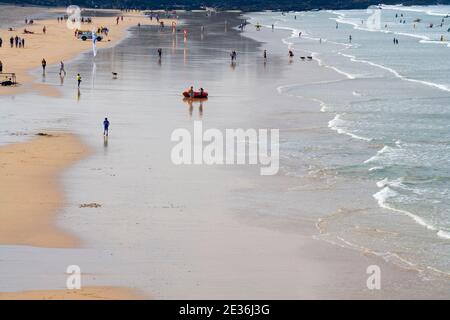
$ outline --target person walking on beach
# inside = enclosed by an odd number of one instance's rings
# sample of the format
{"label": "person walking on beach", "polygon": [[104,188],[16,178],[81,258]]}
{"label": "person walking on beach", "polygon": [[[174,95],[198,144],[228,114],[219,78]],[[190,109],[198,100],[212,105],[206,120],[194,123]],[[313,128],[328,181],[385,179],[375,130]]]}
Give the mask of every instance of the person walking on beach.
{"label": "person walking on beach", "polygon": [[103,131],[104,136],[108,136],[109,132],[109,129],[110,123],[108,119],[109,118],[105,118],[103,122],[104,133]]}
{"label": "person walking on beach", "polygon": [[18,47],[19,37],[16,35],[14,39],[16,49]]}
{"label": "person walking on beach", "polygon": [[1,61],[0,62],[0,73],[4,72],[3,71],[3,65]]}
{"label": "person walking on beach", "polygon": [[81,80],[82,82],[81,75],[78,73],[76,77],[78,88],[80,88]]}
{"label": "person walking on beach", "polygon": [[2,43],[3,41],[1,37],[0,38],[0,49],[2,47]]}
{"label": "person walking on beach", "polygon": [[158,50],[158,54],[160,61],[162,57],[162,48],[158,48],[157,52]]}
{"label": "person walking on beach", "polygon": [[265,62],[267,59],[267,52],[265,49],[263,55]]}
{"label": "person walking on beach", "polygon": [[26,39],[22,38],[22,48],[25,48],[25,40]]}
{"label": "person walking on beach", "polygon": [[45,71],[47,63],[45,59],[42,59],[41,66],[42,64],[43,74],[45,74]]}
{"label": "person walking on beach", "polygon": [[44,26],[43,29],[43,34],[46,34],[46,26]]}
{"label": "person walking on beach", "polygon": [[10,45],[12,49],[14,45],[14,39],[11,35],[10,40]]}
{"label": "person walking on beach", "polygon": [[66,73],[64,66],[64,62],[62,61],[60,61],[60,66],[59,75],[61,76],[63,73],[65,77]]}
{"label": "person walking on beach", "polygon": [[236,59],[237,55],[236,51],[233,50],[230,55],[231,56],[231,60],[233,63]]}

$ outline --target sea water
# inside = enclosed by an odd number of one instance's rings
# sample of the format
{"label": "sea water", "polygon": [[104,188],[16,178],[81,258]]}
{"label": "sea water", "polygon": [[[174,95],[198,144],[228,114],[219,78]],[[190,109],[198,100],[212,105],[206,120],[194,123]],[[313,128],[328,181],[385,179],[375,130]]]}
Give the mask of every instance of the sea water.
{"label": "sea water", "polygon": [[[280,93],[307,97],[320,102],[322,111],[329,113],[332,119],[327,126],[338,134],[348,135],[356,143],[366,143],[369,156],[365,159],[354,157],[342,164],[333,159],[327,163],[330,170],[350,179],[368,179],[379,188],[373,195],[373,200],[385,214],[375,213],[358,218],[351,223],[359,227],[380,225],[368,220],[382,220],[385,226],[391,224],[392,234],[377,241],[368,242],[360,237],[336,230],[340,238],[354,241],[353,246],[393,254],[408,252],[408,265],[418,265],[446,272],[450,271],[449,245],[450,241],[450,44],[450,6],[405,7],[401,6],[382,6],[361,10],[302,12],[262,12],[248,15],[250,21],[271,28],[290,30],[292,35],[279,40],[299,55],[312,55],[319,65],[334,70],[342,76],[342,80],[329,83],[292,84],[279,89]],[[404,215],[419,228],[408,226],[392,217]],[[394,38],[398,39],[398,44],[394,44]]]}

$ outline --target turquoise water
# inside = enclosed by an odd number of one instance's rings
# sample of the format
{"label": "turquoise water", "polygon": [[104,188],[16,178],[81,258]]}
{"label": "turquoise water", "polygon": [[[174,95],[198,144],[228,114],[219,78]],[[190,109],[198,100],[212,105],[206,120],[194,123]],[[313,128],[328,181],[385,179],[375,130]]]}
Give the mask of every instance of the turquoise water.
{"label": "turquoise water", "polygon": [[[376,8],[364,10],[276,13],[269,12],[249,14],[250,21],[272,28],[291,30],[293,35],[280,40],[298,55],[311,54],[321,66],[332,69],[342,75],[342,80],[329,83],[294,84],[279,88],[279,93],[311,98],[321,102],[322,110],[334,117],[327,125],[337,133],[347,135],[357,143],[366,144],[368,153],[372,155],[363,160],[356,156],[343,162],[331,158],[328,162],[328,169],[346,177],[372,180],[379,190],[372,195],[375,203],[387,212],[406,216],[417,226],[412,237],[401,239],[401,235],[392,240],[399,251],[417,255],[419,251],[423,256],[417,258],[433,262],[442,271],[450,271],[448,251],[450,236],[450,78],[450,19],[447,15],[450,11],[450,6],[409,7],[395,6],[383,6],[381,10]],[[377,225],[390,225],[392,217],[386,215],[378,219]],[[388,244],[380,242],[369,246],[387,250]],[[401,234],[403,225],[392,227]],[[398,38],[399,43],[395,46],[393,38]],[[360,243],[368,244],[359,238]]]}

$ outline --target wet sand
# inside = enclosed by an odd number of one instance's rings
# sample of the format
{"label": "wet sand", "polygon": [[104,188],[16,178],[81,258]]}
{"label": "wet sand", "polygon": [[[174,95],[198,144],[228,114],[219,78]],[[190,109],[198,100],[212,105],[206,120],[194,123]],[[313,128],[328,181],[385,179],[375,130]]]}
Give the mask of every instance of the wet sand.
{"label": "wet sand", "polygon": [[[0,50],[0,60],[3,64],[3,73],[15,73],[19,86],[7,87],[0,87],[0,95],[9,95],[30,90],[34,90],[48,96],[55,97],[60,96],[60,92],[56,88],[40,83],[34,83],[35,79],[29,74],[32,69],[41,68],[41,62],[44,58],[47,63],[47,68],[54,64],[74,58],[81,53],[92,50],[92,40],[82,41],[74,37],[74,29],[67,28],[67,21],[57,22],[56,17],[57,10],[51,9],[56,14],[54,19],[34,20],[33,24],[14,28],[13,32],[6,29],[0,29],[0,36],[3,40],[3,44]],[[80,29],[90,31],[99,27],[107,27],[109,31],[108,36],[103,35],[103,40],[97,42],[97,49],[107,48],[115,45],[125,37],[128,28],[137,24],[146,25],[156,25],[156,19],[151,20],[138,12],[121,12],[117,10],[107,10],[106,13],[110,14],[123,15],[124,19],[116,23],[116,17],[93,17],[91,24],[83,23]],[[16,36],[25,39],[25,48],[10,48],[9,38]],[[75,75],[67,74],[68,81],[76,81]],[[161,19],[170,28],[172,20]],[[25,34],[24,29],[34,34]],[[46,29],[45,35],[43,31],[44,25]],[[64,12],[61,8],[60,12]]]}
{"label": "wet sand", "polygon": [[88,150],[76,136],[70,134],[54,133],[48,133],[48,135],[35,138],[28,142],[0,147],[0,174],[2,178],[0,182],[0,218],[2,222],[0,226],[0,244],[5,245],[9,244],[45,247],[72,247],[77,246],[79,242],[76,236],[71,233],[61,229],[56,224],[55,218],[58,212],[64,204],[64,196],[59,179],[63,170],[80,160],[88,154]]}

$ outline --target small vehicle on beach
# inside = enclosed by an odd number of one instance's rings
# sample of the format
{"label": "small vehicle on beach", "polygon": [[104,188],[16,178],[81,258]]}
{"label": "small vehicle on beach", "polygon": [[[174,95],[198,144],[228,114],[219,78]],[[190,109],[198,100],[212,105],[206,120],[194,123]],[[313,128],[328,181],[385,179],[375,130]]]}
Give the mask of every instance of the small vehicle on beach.
{"label": "small vehicle on beach", "polygon": [[[82,41],[91,40],[92,40],[93,36],[93,33],[90,31],[77,31],[77,39],[81,39]],[[102,36],[95,33],[95,36],[97,41],[101,41],[103,38]]]}
{"label": "small vehicle on beach", "polygon": [[183,96],[186,98],[195,99],[204,99],[208,98],[208,92],[204,91],[202,93],[198,91],[194,91],[192,98],[189,92],[189,90],[187,90],[183,92]]}

